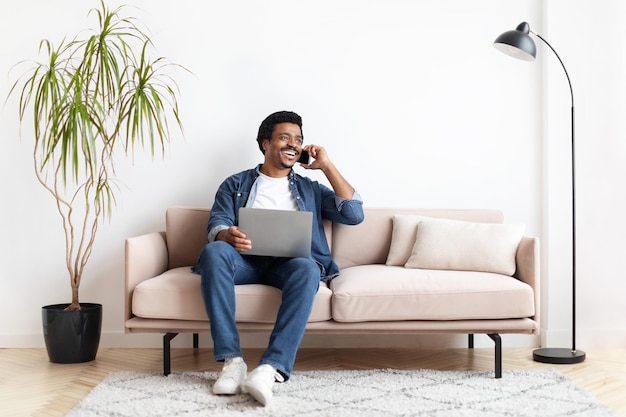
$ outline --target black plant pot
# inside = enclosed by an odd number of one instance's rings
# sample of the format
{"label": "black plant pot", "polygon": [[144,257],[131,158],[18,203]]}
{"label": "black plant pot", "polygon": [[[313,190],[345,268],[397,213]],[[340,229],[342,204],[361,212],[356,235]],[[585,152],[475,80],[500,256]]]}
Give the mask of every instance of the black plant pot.
{"label": "black plant pot", "polygon": [[57,363],[80,363],[95,360],[100,340],[102,317],[102,304],[81,303],[82,310],[76,311],[68,311],[64,310],[70,304],[62,304],[50,305],[42,307],[42,318],[44,338],[50,362]]}

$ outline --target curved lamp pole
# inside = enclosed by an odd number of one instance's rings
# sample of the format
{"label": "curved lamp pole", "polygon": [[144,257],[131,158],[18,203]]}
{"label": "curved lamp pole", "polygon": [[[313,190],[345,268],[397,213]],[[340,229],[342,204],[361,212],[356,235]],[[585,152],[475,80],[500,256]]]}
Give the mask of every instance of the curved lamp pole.
{"label": "curved lamp pole", "polygon": [[536,47],[530,33],[536,36],[548,46],[557,57],[566,75],[571,95],[571,139],[572,199],[572,348],[541,348],[533,351],[533,359],[539,362],[555,364],[571,364],[583,362],[586,356],[585,352],[576,349],[576,208],[575,185],[575,157],[574,112],[574,99],[571,81],[565,65],[553,47],[537,33],[531,31],[528,23],[522,22],[513,30],[505,32],[494,41],[494,47],[509,56],[528,61],[534,60],[536,56]]}

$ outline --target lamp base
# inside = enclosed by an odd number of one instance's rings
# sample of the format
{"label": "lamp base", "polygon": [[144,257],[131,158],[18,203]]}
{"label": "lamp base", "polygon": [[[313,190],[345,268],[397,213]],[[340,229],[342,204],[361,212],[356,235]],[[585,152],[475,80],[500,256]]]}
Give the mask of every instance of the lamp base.
{"label": "lamp base", "polygon": [[533,360],[541,363],[560,364],[574,364],[583,362],[585,360],[586,356],[585,352],[580,350],[574,350],[566,348],[541,348],[533,351]]}

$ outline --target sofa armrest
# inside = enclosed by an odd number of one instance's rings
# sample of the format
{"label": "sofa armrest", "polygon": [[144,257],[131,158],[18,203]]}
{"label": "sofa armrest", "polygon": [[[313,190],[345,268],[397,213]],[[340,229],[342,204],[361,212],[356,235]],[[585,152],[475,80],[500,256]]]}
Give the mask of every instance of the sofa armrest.
{"label": "sofa armrest", "polygon": [[164,232],[155,232],[152,233],[126,239],[125,244],[125,287],[124,292],[125,304],[125,313],[124,320],[132,319],[132,297],[134,289],[140,282],[156,276],[166,271],[168,267],[168,251]]}
{"label": "sofa armrest", "polygon": [[528,237],[526,236],[521,239],[516,256],[516,270],[515,277],[528,284],[533,288],[535,300],[535,311],[534,320],[539,323],[540,314],[540,254],[539,239],[535,237]]}

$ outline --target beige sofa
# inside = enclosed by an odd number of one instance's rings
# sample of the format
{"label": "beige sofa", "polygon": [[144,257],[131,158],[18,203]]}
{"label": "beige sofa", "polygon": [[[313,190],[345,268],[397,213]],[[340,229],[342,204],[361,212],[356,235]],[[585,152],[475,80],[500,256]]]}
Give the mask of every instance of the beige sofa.
{"label": "beige sofa", "polygon": [[[501,334],[538,334],[539,325],[539,243],[537,238],[524,236],[519,226],[503,224],[502,212],[492,210],[469,210],[365,208],[365,221],[356,227],[325,223],[328,240],[335,260],[341,268],[340,276],[320,286],[307,327],[307,333],[363,334],[444,333],[469,334],[469,348],[473,347],[473,334],[487,334],[495,343],[495,377],[501,377]],[[163,333],[164,374],[170,374],[170,342],[178,333],[193,333],[196,348],[199,333],[208,333],[210,328],[200,290],[200,277],[189,270],[205,242],[209,208],[172,207],[166,211],[166,231],[128,238],[125,247],[125,333]],[[281,300],[280,290],[259,284],[236,287],[237,313],[240,332],[261,333],[270,331]]]}

